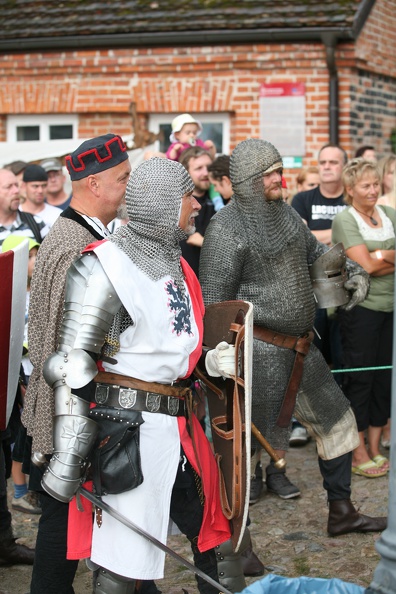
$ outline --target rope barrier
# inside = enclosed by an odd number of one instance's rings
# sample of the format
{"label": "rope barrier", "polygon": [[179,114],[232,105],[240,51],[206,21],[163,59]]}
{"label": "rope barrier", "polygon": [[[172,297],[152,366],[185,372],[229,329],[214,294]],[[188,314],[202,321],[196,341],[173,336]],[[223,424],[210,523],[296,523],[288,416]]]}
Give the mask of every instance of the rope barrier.
{"label": "rope barrier", "polygon": [[343,369],[339,369],[331,370],[332,373],[344,373],[355,372],[363,371],[384,370],[388,370],[393,368],[392,364],[389,366],[371,367],[355,368]]}

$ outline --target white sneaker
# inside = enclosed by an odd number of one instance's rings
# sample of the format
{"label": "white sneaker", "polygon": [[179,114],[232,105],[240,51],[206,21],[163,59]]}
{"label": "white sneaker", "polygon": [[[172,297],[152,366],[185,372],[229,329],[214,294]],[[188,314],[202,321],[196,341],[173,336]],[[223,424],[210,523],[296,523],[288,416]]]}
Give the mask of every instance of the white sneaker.
{"label": "white sneaker", "polygon": [[289,440],[289,446],[293,447],[306,445],[310,439],[307,431],[302,425],[297,425],[292,428],[291,434]]}
{"label": "white sneaker", "polygon": [[33,493],[29,492],[27,494],[19,498],[13,497],[11,506],[13,510],[33,514],[41,514],[42,512],[41,508],[38,503],[38,500]]}

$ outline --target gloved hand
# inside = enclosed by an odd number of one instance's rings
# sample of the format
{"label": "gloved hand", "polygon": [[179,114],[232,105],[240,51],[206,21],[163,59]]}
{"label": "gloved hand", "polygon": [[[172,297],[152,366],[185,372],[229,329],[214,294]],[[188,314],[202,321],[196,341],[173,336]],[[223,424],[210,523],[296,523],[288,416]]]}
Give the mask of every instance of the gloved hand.
{"label": "gloved hand", "polygon": [[369,287],[369,277],[361,275],[354,275],[344,283],[344,288],[350,292],[351,292],[351,298],[349,302],[343,307],[345,311],[349,311],[358,304],[364,301],[367,295]]}
{"label": "gloved hand", "polygon": [[229,378],[235,374],[235,347],[222,340],[214,349],[207,351],[205,360],[205,364],[207,372],[210,376],[217,377],[223,376]]}

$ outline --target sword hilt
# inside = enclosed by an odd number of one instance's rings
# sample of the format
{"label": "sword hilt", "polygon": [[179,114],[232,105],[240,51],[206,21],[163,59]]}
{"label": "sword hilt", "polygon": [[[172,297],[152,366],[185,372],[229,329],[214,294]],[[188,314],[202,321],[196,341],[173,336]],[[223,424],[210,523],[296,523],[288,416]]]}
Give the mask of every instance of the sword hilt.
{"label": "sword hilt", "polygon": [[279,469],[282,469],[286,467],[286,460],[283,458],[281,458],[264,437],[257,427],[256,427],[252,421],[251,426],[251,431],[254,436],[259,443],[266,451],[270,456],[273,459],[275,467]]}

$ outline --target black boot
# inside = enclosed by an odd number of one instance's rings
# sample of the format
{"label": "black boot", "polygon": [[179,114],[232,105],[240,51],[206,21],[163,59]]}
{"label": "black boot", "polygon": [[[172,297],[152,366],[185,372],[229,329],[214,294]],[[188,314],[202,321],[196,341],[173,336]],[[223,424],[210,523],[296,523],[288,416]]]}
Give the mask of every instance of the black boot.
{"label": "black boot", "polygon": [[163,592],[158,589],[154,580],[143,580],[139,582],[137,582],[136,589],[136,594],[163,594],[161,593]]}
{"label": "black boot", "polygon": [[7,531],[0,533],[0,564],[6,564],[13,565],[20,564],[33,565],[34,560],[35,550],[27,547],[27,546],[16,543],[10,527]]}
{"label": "black boot", "polygon": [[332,536],[336,536],[353,532],[376,532],[383,531],[387,526],[387,517],[370,517],[359,513],[353,505],[350,499],[339,500],[329,501],[328,533]]}

